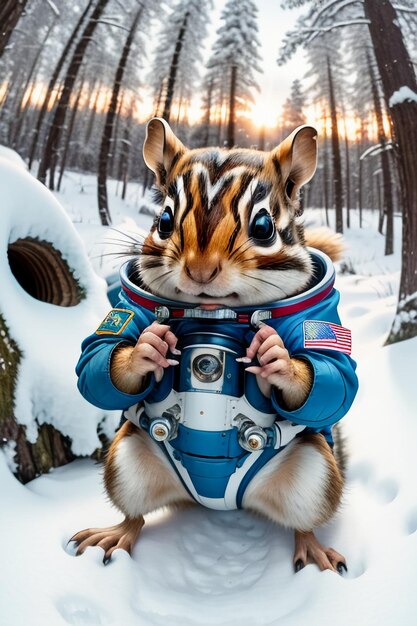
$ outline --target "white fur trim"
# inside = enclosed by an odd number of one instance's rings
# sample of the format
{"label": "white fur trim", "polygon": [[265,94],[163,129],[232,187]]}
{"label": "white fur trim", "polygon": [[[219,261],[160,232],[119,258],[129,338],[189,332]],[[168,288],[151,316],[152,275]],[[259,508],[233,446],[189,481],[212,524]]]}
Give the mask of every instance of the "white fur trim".
{"label": "white fur trim", "polygon": [[142,431],[122,439],[118,444],[115,455],[116,476],[115,493],[115,500],[124,513],[132,517],[136,517],[177,502],[191,499],[171,465],[156,443],[152,441],[148,434]]}
{"label": "white fur trim", "polygon": [[[258,511],[275,521],[285,526],[302,530],[310,530],[316,526],[322,517],[329,477],[328,465],[326,459],[314,445],[302,444],[298,441],[294,441],[283,451],[268,462],[251,481],[243,497],[243,507]],[[285,460],[292,464],[291,469],[285,468],[285,480],[280,480],[280,467]],[[289,460],[293,454],[293,460]]]}

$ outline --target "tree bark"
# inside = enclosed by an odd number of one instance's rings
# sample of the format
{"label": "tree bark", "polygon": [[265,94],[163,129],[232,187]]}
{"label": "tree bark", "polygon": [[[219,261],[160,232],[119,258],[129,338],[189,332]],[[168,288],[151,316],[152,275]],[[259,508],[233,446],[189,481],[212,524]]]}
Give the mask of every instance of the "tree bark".
{"label": "tree bark", "polygon": [[54,173],[58,155],[60,141],[67,111],[72,91],[80,69],[87,48],[96,28],[98,21],[102,14],[109,0],[98,0],[89,20],[83,31],[81,37],[76,46],[67,71],[63,87],[54,115],[39,168],[38,175],[38,179],[45,184],[48,170],[50,170],[50,189],[54,190]]}
{"label": "tree bark", "polygon": [[7,45],[11,35],[25,8],[28,0],[3,0],[0,4],[0,57],[1,57]]}
{"label": "tree bark", "polygon": [[136,29],[143,11],[143,5],[141,5],[135,16],[124,45],[117,69],[113,86],[112,95],[106,117],[102,138],[99,156],[98,183],[98,200],[99,214],[102,225],[111,225],[111,220],[108,204],[107,189],[107,173],[113,132],[118,103],[118,99],[123,77],[130,52]]}
{"label": "tree bark", "polygon": [[20,425],[14,416],[14,394],[21,354],[17,345],[10,336],[8,329],[1,315],[0,317],[0,446],[13,446],[15,454],[13,460],[16,467],[15,474],[20,481],[25,483],[42,473],[47,472],[52,467],[57,467],[75,459],[70,447],[70,440],[62,435],[52,426],[48,424],[42,424],[39,428],[39,434],[35,443],[29,443],[26,438],[24,426]]}
{"label": "tree bark", "polygon": [[[397,14],[390,0],[364,0],[365,15],[369,21],[369,29],[381,78],[385,100],[390,114],[395,148],[397,155],[401,183],[403,212],[403,231],[402,264],[397,312],[387,342],[391,343],[417,336],[417,157],[415,147],[417,143],[417,81],[414,69],[400,29]],[[416,99],[399,98],[397,102],[390,103],[393,94],[405,87],[415,93]]]}
{"label": "tree bark", "polygon": [[337,117],[337,113],[332,72],[329,57],[327,57],[327,66],[331,123],[332,135],[331,135],[333,174],[334,202],[335,206],[335,220],[336,232],[343,233],[343,203],[342,176],[341,161],[339,139]]}
{"label": "tree bark", "polygon": [[180,29],[177,38],[173,56],[170,68],[166,95],[162,117],[169,122],[174,93],[177,71],[184,38],[186,32],[189,14],[190,13],[186,12]]}
{"label": "tree bark", "polygon": [[229,115],[227,133],[227,141],[226,146],[231,149],[235,144],[235,120],[236,98],[237,69],[237,65],[233,65],[231,68],[230,84],[229,105]]}

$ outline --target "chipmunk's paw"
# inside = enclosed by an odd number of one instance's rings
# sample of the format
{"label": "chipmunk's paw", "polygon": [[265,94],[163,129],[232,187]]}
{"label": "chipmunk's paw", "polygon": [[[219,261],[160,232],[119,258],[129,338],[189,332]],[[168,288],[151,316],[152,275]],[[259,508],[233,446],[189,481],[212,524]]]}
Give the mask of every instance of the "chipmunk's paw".
{"label": "chipmunk's paw", "polygon": [[302,569],[309,563],[313,563],[317,564],[321,571],[330,570],[336,573],[342,574],[347,571],[346,560],[342,555],[332,548],[325,548],[319,543],[313,532],[305,532],[295,531],[295,541],[294,564],[295,573]]}
{"label": "chipmunk's paw", "polygon": [[70,539],[68,543],[75,542],[77,547],[76,552],[76,556],[82,555],[86,548],[92,546],[96,546],[101,547],[104,551],[103,563],[107,565],[111,559],[112,553],[117,549],[123,549],[130,554],[144,523],[143,517],[131,519],[126,519],[118,525],[105,528],[91,528],[83,530],[77,533]]}

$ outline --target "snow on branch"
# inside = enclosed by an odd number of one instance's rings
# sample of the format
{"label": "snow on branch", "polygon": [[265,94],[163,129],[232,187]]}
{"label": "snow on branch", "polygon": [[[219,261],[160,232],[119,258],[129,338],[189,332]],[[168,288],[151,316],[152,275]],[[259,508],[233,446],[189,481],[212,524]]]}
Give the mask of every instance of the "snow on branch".
{"label": "snow on branch", "polygon": [[61,16],[60,15],[60,12],[53,1],[51,0],[45,0],[49,6],[56,16],[57,17]]}
{"label": "snow on branch", "polygon": [[109,26],[118,28],[123,30],[127,32],[130,32],[129,28],[126,28],[126,27],[114,22],[106,21],[108,20],[99,19],[95,21],[98,23],[104,24]]}
{"label": "snow on branch", "polygon": [[417,13],[417,8],[409,7],[402,5],[398,5],[394,4],[393,7],[396,11],[402,12]]}
{"label": "snow on branch", "polygon": [[304,28],[299,31],[300,32],[312,33],[311,34],[306,41],[306,43],[311,43],[319,34],[326,33],[338,28],[345,27],[353,25],[367,25],[371,22],[364,18],[357,17],[352,19],[334,23],[328,26]]}
{"label": "snow on branch", "polygon": [[[363,0],[331,0],[318,10],[314,15],[311,25],[314,26],[319,20],[322,15],[326,19],[333,17],[340,11],[348,6],[356,4],[363,4]],[[334,10],[327,14],[328,11],[333,8],[334,6]]]}
{"label": "snow on branch", "polygon": [[405,102],[405,101],[410,102],[417,102],[417,95],[410,87],[406,86],[402,86],[401,88],[393,93],[389,100],[389,107],[391,108],[396,105]]}
{"label": "snow on branch", "polygon": [[392,141],[388,141],[383,147],[380,143],[370,147],[362,153],[359,159],[361,161],[368,157],[369,156],[375,156],[379,154],[384,151],[391,150],[393,149],[393,145]]}

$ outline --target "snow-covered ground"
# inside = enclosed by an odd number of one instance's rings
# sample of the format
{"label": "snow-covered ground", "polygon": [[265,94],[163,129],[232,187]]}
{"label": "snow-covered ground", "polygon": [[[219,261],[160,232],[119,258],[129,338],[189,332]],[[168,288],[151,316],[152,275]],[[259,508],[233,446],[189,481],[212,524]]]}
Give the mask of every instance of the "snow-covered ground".
{"label": "snow-covered ground", "polygon": [[[109,566],[102,566],[102,549],[90,547],[82,557],[76,559],[65,546],[70,536],[81,528],[114,524],[121,519],[105,499],[98,466],[86,459],[74,462],[24,486],[17,482],[7,467],[5,455],[0,453],[0,536],[2,540],[0,563],[0,624],[6,626],[112,624],[116,626],[284,626],[315,625],[413,626],[417,625],[417,504],[416,489],[417,461],[414,446],[417,439],[416,400],[417,339],[388,347],[382,347],[394,315],[399,275],[399,242],[400,218],[396,218],[396,254],[389,259],[383,257],[383,239],[376,231],[376,214],[366,213],[363,230],[358,229],[357,214],[352,214],[353,227],[346,235],[346,267],[357,273],[339,275],[336,283],[342,294],[341,314],[344,325],[352,328],[361,389],[353,408],[343,422],[350,454],[348,481],[344,505],[338,517],[318,532],[318,538],[346,555],[349,571],[343,578],[310,565],[295,575],[292,568],[293,534],[244,511],[224,513],[197,508],[177,513],[150,516],[131,558],[122,551],[116,552]],[[104,276],[120,263],[116,257],[99,257],[103,250],[112,251],[104,241],[119,234],[99,226],[93,177],[70,173],[65,179],[64,192],[58,195],[83,238],[97,270]],[[140,187],[131,185],[127,206],[111,195],[114,226],[126,232],[135,231],[134,220],[147,229],[152,218],[137,214],[142,202]],[[324,218],[319,211],[307,216],[318,223]]]}

